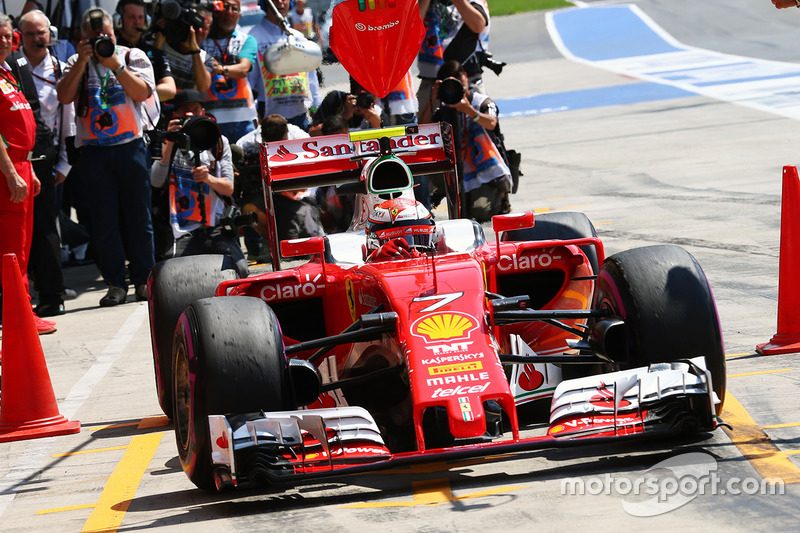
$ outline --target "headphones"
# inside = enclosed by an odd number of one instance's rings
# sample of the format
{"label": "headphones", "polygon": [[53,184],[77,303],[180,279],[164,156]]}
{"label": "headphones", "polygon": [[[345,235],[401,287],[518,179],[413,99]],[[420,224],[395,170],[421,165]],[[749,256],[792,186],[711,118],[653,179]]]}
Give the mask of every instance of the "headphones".
{"label": "headphones", "polygon": [[123,26],[122,15],[123,17],[124,6],[132,4],[142,6],[145,10],[145,22],[142,28],[144,31],[148,30],[151,24],[151,16],[147,13],[147,9],[143,1],[144,0],[120,0],[117,5],[115,12],[112,16],[113,26],[116,31],[120,31]]}

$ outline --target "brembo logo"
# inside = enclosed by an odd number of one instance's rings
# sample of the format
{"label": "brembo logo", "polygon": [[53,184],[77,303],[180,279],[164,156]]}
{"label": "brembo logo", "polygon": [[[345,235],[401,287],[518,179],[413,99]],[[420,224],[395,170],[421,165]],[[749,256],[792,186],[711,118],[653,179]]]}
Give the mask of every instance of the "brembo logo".
{"label": "brembo logo", "polygon": [[399,20],[380,26],[376,26],[366,25],[362,23],[356,23],[355,26],[356,30],[361,31],[380,31],[389,29],[399,24]]}

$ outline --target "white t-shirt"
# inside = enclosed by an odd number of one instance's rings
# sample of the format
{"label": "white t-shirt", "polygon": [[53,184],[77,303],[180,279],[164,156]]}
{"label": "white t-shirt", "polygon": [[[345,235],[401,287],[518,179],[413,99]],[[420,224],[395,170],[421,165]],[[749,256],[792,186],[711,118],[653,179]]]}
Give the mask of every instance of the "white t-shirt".
{"label": "white t-shirt", "polygon": [[[264,117],[270,114],[279,114],[289,119],[306,113],[310,107],[318,107],[322,100],[319,93],[319,86],[316,71],[293,74],[282,76],[277,76],[268,72],[264,63],[265,51],[272,45],[287,38],[282,28],[271,22],[265,17],[260,24],[254,27],[250,33],[256,40],[258,45],[258,65],[251,71],[249,79],[252,88],[258,92],[258,101],[265,103]],[[294,36],[299,40],[306,40],[297,30],[291,30]]]}

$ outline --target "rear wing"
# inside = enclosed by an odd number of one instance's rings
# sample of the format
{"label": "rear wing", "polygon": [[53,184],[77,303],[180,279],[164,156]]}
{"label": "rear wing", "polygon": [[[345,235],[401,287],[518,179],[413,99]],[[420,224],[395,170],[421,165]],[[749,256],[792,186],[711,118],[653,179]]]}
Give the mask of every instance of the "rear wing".
{"label": "rear wing", "polygon": [[367,186],[362,171],[367,161],[390,153],[400,158],[409,168],[413,176],[442,176],[444,180],[449,219],[459,218],[460,214],[457,168],[451,126],[446,123],[436,123],[354,131],[350,133],[273,142],[262,144],[260,153],[270,247],[273,259],[273,269],[280,270],[280,256],[275,213],[272,197],[273,193],[301,190],[312,187],[335,186],[343,194],[366,194]]}

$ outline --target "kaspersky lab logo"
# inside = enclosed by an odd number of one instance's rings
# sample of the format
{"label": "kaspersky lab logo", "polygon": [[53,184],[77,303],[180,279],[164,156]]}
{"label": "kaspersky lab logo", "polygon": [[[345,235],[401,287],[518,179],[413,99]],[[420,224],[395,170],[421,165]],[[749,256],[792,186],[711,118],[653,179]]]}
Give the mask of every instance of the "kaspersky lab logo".
{"label": "kaspersky lab logo", "polygon": [[355,23],[355,29],[362,32],[365,31],[380,31],[389,29],[395,26],[399,25],[400,21],[399,20],[391,22],[387,24],[379,26],[366,25],[362,23]]}

